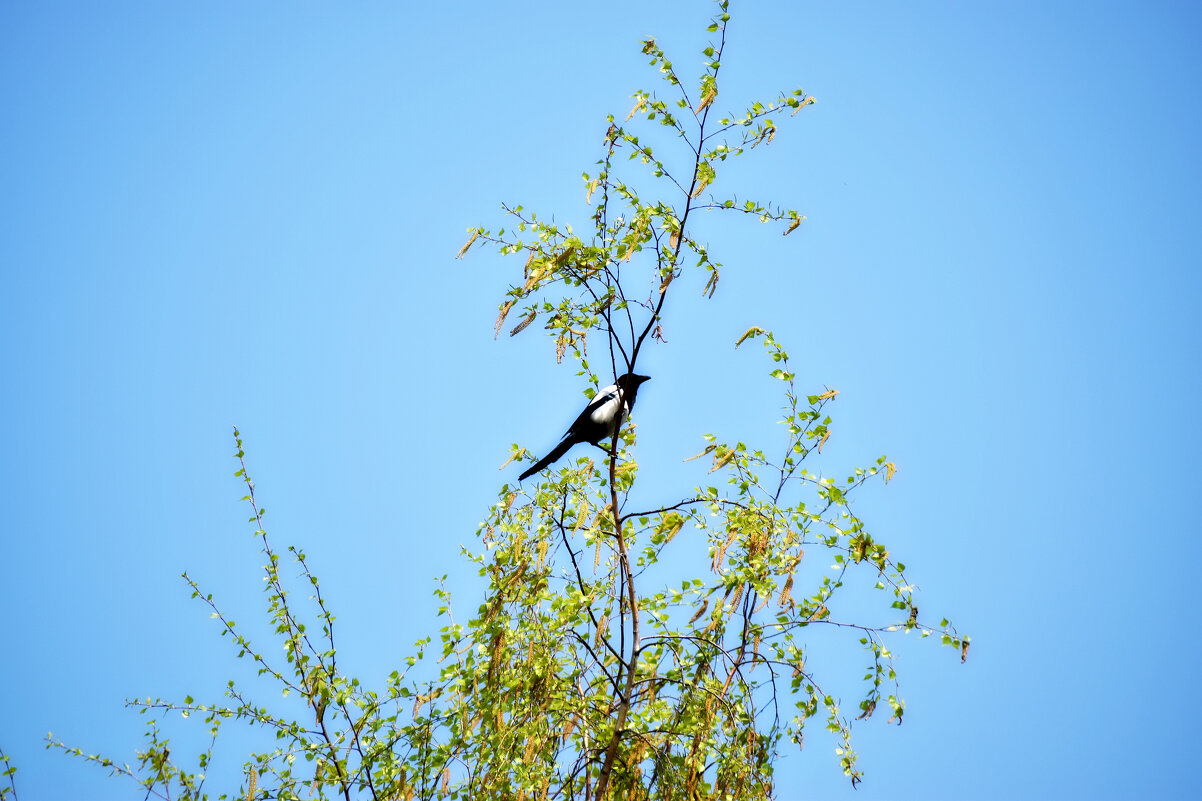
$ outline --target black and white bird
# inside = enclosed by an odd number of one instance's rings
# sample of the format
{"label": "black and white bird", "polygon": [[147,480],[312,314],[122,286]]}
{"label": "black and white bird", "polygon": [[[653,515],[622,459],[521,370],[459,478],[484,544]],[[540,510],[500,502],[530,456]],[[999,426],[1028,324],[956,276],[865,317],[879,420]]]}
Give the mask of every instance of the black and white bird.
{"label": "black and white bird", "polygon": [[603,440],[610,439],[628,415],[635,402],[639,386],[651,377],[627,373],[617,378],[615,383],[600,390],[569,428],[560,443],[548,454],[520,475],[519,480],[523,480],[557,461],[575,444],[585,442],[600,446]]}

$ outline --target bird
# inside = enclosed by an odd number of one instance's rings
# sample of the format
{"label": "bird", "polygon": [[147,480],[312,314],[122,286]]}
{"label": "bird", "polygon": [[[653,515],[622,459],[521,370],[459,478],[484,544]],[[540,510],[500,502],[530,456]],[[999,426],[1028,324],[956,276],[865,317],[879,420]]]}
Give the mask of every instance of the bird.
{"label": "bird", "polygon": [[600,390],[593,398],[565,433],[560,443],[549,453],[520,475],[519,480],[524,480],[560,459],[572,446],[584,442],[599,446],[602,440],[612,437],[634,405],[639,387],[651,377],[627,373],[616,379],[615,383]]}

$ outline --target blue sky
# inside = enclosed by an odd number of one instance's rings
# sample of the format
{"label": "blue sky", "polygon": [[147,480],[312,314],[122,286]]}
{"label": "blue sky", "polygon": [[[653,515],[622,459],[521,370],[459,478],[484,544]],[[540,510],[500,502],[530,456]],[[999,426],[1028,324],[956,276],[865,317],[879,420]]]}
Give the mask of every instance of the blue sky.
{"label": "blue sky", "polygon": [[[572,417],[583,385],[535,332],[494,342],[495,307],[521,264],[481,250],[454,261],[469,225],[502,226],[502,201],[584,225],[582,173],[599,157],[606,112],[625,116],[634,89],[658,88],[637,41],[653,34],[684,73],[700,67],[710,5],[618,0],[604,4],[356,4],[6,4],[0,11],[0,338],[4,379],[0,396],[0,589],[8,656],[0,667],[0,745],[18,766],[23,799],[129,798],[135,789],[41,747],[47,730],[84,749],[131,761],[142,727],[126,696],[218,697],[226,680],[247,674],[178,576],[185,568],[241,621],[263,616],[257,556],[233,471],[231,425],[240,425],[273,541],[304,547],[340,620],[343,664],[368,683],[381,680],[432,626],[436,576],[474,606],[474,574],[458,555],[514,466],[498,471],[513,441],[541,451]],[[637,415],[640,465],[686,487],[700,480],[679,460],[700,450],[701,433],[767,440],[776,406],[761,357],[730,345],[751,324],[773,329],[794,357],[802,386],[839,388],[829,459],[834,471],[887,453],[902,469],[893,484],[869,488],[858,508],[923,589],[921,607],[948,616],[975,641],[967,665],[932,643],[898,643],[906,725],[869,721],[856,734],[866,779],[855,798],[1197,798],[1198,698],[1189,677],[1201,654],[1189,604],[1194,573],[1200,275],[1198,270],[1200,13],[1192,3],[829,4],[735,2],[718,107],[801,86],[819,99],[715,186],[797,207],[809,220],[788,239],[748,221],[704,220],[701,231],[726,269],[714,300],[683,299],[667,311],[667,343],[648,352]],[[780,797],[852,797],[828,744],[817,734],[780,764]]]}

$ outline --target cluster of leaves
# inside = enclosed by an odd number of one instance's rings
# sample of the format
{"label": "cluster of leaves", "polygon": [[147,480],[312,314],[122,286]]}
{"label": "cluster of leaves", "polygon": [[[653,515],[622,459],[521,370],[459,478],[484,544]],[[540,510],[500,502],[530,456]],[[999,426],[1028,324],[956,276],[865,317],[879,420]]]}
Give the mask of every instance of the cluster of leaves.
{"label": "cluster of leaves", "polygon": [[[404,684],[404,674],[393,671],[381,695],[339,671],[335,641],[335,617],[327,608],[317,577],[310,571],[304,552],[292,547],[287,548],[311,592],[321,636],[312,637],[281,576],[279,555],[274,551],[263,523],[264,510],[256,501],[254,484],[247,472],[240,433],[235,429],[237,475],[245,483],[254,531],[267,560],[264,566],[269,615],[274,633],[283,643],[283,665],[266,655],[186,572],[183,576],[195,597],[203,601],[237,649],[237,657],[253,660],[260,674],[281,688],[283,699],[296,699],[306,709],[301,718],[294,702],[289,712],[277,712],[251,699],[233,680],[226,685],[226,703],[202,704],[188,696],[181,703],[149,698],[126,702],[147,717],[146,745],[138,753],[138,768],[73,748],[52,737],[49,745],[133,779],[158,798],[204,799],[203,785],[222,723],[238,719],[274,733],[275,748],[251,754],[244,767],[246,782],[237,795],[244,798],[298,799],[329,790],[346,799],[367,790],[373,797],[412,797],[415,789],[405,773],[409,750],[422,748],[421,729],[400,724],[412,693]],[[197,768],[191,772],[172,757],[170,742],[160,730],[159,716],[170,713],[202,718],[210,734],[209,747],[197,756]],[[420,643],[418,654],[408,660],[412,664],[421,658]]]}
{"label": "cluster of leaves", "polygon": [[[739,340],[762,336],[786,389],[788,442],[776,462],[741,442],[729,446],[710,437],[704,454],[729,477],[727,491],[701,486],[687,499],[637,513],[624,508],[638,466],[625,454],[633,433],[614,438],[607,467],[585,458],[530,494],[507,486],[480,532],[490,556],[474,555],[489,583],[488,601],[466,626],[445,630],[444,659],[455,659],[443,685],[462,719],[494,723],[446,740],[456,757],[477,768],[458,785],[469,794],[526,794],[532,797],[693,797],[697,794],[754,798],[771,794],[772,767],[783,737],[800,744],[805,721],[820,713],[837,739],[842,768],[855,784],[860,778],[846,717],[807,669],[801,630],[816,625],[849,629],[872,656],[858,719],[868,718],[885,701],[898,723],[905,712],[885,634],[913,630],[967,648],[945,619],[937,627],[922,623],[903,569],[851,511],[850,495],[876,474],[891,478],[896,468],[883,457],[840,482],[801,467],[831,436],[824,408],[837,394],[832,389],[799,402],[786,354],[770,334],[756,327]],[[509,333],[516,336],[541,317],[556,343],[557,360],[570,351],[596,385],[584,345],[592,333],[605,337],[612,374],[633,370],[648,335],[661,332],[665,300],[685,268],[706,271],[705,295],[716,291],[721,266],[689,232],[689,217],[699,210],[736,211],[783,224],[786,236],[805,219],[795,211],[759,202],[709,196],[723,162],[773,140],[782,111],[796,112],[814,101],[801,90],[783,93],[772,103],[751,103],[742,114],[712,120],[728,14],[721,2],[699,87],[694,98],[654,39],[642,44],[674,95],[670,101],[640,89],[624,122],[610,116],[598,173],[584,176],[587,202],[599,197],[587,239],[518,206],[506,209],[517,221],[510,232],[473,229],[461,255],[477,241],[491,242],[505,255],[525,255],[524,283],[512,285],[497,315],[497,334],[516,307],[522,317]],[[887,593],[894,621],[872,626],[835,618],[830,606],[851,572],[872,575],[871,585]],[[708,540],[712,575],[648,586],[665,551],[694,547]],[[805,547],[832,552],[834,569],[801,598],[794,592]],[[684,162],[672,162],[626,125],[637,116],[684,144]],[[624,177],[615,158],[623,149],[650,182]],[[675,537],[686,525],[699,532],[680,541]]]}
{"label": "cluster of leaves", "polygon": [[[710,296],[716,291],[722,265],[711,258],[707,247],[688,234],[688,222],[693,212],[710,209],[753,214],[762,222],[786,222],[785,235],[796,229],[804,219],[797,211],[755,201],[701,196],[715,184],[721,162],[774,139],[777,119],[787,110],[794,114],[815,100],[800,89],[782,93],[770,103],[753,102],[742,113],[711,120],[729,15],[726,2],[718,2],[720,12],[707,29],[717,40],[704,47],[705,66],[697,97],[692,96],[673,65],[653,39],[643,41],[643,50],[676,97],[669,101],[643,89],[634,94],[634,106],[620,124],[612,114],[601,145],[606,149],[595,174],[583,173],[588,204],[597,199],[588,237],[577,234],[571,226],[549,222],[519,205],[503,207],[515,222],[509,229],[474,228],[459,254],[460,258],[477,242],[496,244],[501,254],[526,256],[522,283],[511,285],[496,320],[497,335],[516,308],[520,319],[508,332],[516,336],[540,318],[553,337],[558,361],[570,352],[588,372],[587,343],[590,333],[606,337],[612,373],[633,369],[648,334],[659,335],[663,309],[672,282],[681,275],[691,257],[697,258],[694,267],[707,273],[704,293]],[[653,124],[652,133],[669,134],[667,141],[686,145],[666,159],[629,125],[633,121]],[[641,176],[655,179],[652,190],[645,194],[638,187],[639,180],[622,178],[620,154],[642,169]]]}
{"label": "cluster of leaves", "polygon": [[4,769],[0,772],[0,776],[7,781],[8,785],[7,787],[0,784],[0,801],[3,801],[11,796],[15,800],[17,796],[15,781],[16,767],[10,763],[9,757],[0,748],[0,764]]}
{"label": "cluster of leaves", "polygon": [[[890,479],[897,468],[883,457],[837,481],[812,467],[832,433],[828,409],[838,392],[798,393],[787,353],[769,332],[752,327],[738,341],[762,341],[784,394],[783,441],[770,451],[708,436],[701,457],[726,481],[695,487],[652,509],[629,509],[629,493],[640,472],[630,453],[635,429],[616,431],[603,458],[581,457],[528,488],[505,485],[478,532],[480,546],[463,551],[487,584],[483,603],[461,623],[454,618],[450,596],[440,588],[441,641],[420,640],[404,671],[393,672],[378,693],[339,670],[333,617],[301,550],[288,548],[315,605],[308,614],[321,634],[311,636],[280,575],[280,559],[269,541],[236,430],[237,457],[263,554],[269,613],[285,662],[269,659],[189,576],[184,577],[243,657],[256,662],[260,676],[281,687],[289,712],[273,711],[230,682],[223,703],[132,701],[150,721],[137,769],[51,741],[52,745],[136,780],[152,795],[200,799],[221,724],[238,719],[274,733],[274,748],[250,754],[238,797],[507,798],[772,798],[774,766],[786,743],[803,744],[807,723],[817,717],[836,739],[841,767],[855,785],[861,778],[851,740],[851,725],[886,704],[898,724],[905,714],[887,636],[894,633],[934,634],[966,654],[968,643],[948,622],[923,622],[904,569],[852,510],[851,497],[871,478]],[[653,39],[641,47],[668,86],[669,98],[640,89],[625,120],[610,116],[597,171],[583,174],[591,217],[586,236],[513,205],[510,230],[473,229],[459,256],[480,241],[526,259],[521,280],[509,287],[496,320],[497,334],[514,315],[513,336],[542,320],[560,361],[569,356],[594,386],[601,378],[588,362],[588,344],[601,339],[611,375],[634,371],[646,342],[661,339],[666,299],[686,269],[705,276],[703,295],[714,295],[722,266],[691,233],[690,220],[700,211],[744,213],[792,232],[805,219],[794,210],[712,194],[724,162],[773,141],[778,123],[814,101],[800,89],[723,117],[714,111],[729,14],[726,0],[719,1],[699,83],[685,82]],[[809,668],[806,632],[840,630],[857,639],[870,658],[858,715],[851,719]],[[158,724],[165,712],[204,719],[212,739],[193,770],[178,765]],[[853,586],[882,593],[887,620],[867,623],[844,618],[840,603]],[[705,547],[708,570],[680,576],[679,566]]]}
{"label": "cluster of leaves", "polygon": [[[912,584],[851,509],[852,494],[872,477],[891,478],[896,468],[883,457],[838,481],[815,474],[802,464],[819,453],[832,432],[825,407],[838,395],[833,389],[799,399],[787,355],[770,333],[752,328],[741,340],[762,337],[786,392],[785,440],[776,459],[741,442],[726,445],[709,436],[701,456],[711,459],[710,474],[725,474],[727,487],[697,486],[690,497],[652,510],[627,512],[625,497],[638,472],[632,459],[603,465],[584,457],[529,493],[507,486],[479,532],[486,553],[471,554],[489,584],[485,602],[467,624],[444,627],[442,659],[449,663],[432,695],[446,703],[443,714],[467,723],[446,733],[445,743],[458,763],[473,766],[454,785],[463,797],[612,798],[771,797],[774,762],[783,739],[801,745],[807,720],[819,714],[837,739],[841,766],[854,783],[860,781],[849,721],[808,668],[803,630],[817,625],[853,632],[872,657],[858,719],[868,718],[884,700],[899,724],[905,711],[885,635],[913,631],[965,644],[945,620],[933,626],[919,620]],[[886,593],[895,620],[874,626],[840,619],[832,612],[838,595],[853,577]],[[660,562],[670,566],[706,542],[711,573],[645,589]],[[834,567],[800,598],[795,585],[804,558]]]}

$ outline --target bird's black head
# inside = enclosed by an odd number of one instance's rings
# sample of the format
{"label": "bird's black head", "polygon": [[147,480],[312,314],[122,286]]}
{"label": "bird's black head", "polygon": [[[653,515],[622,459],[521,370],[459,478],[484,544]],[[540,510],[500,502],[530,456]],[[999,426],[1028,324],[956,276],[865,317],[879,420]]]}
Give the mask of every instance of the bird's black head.
{"label": "bird's black head", "polygon": [[647,380],[651,377],[630,373],[626,373],[616,379],[616,384],[628,407],[633,407],[640,385]]}

